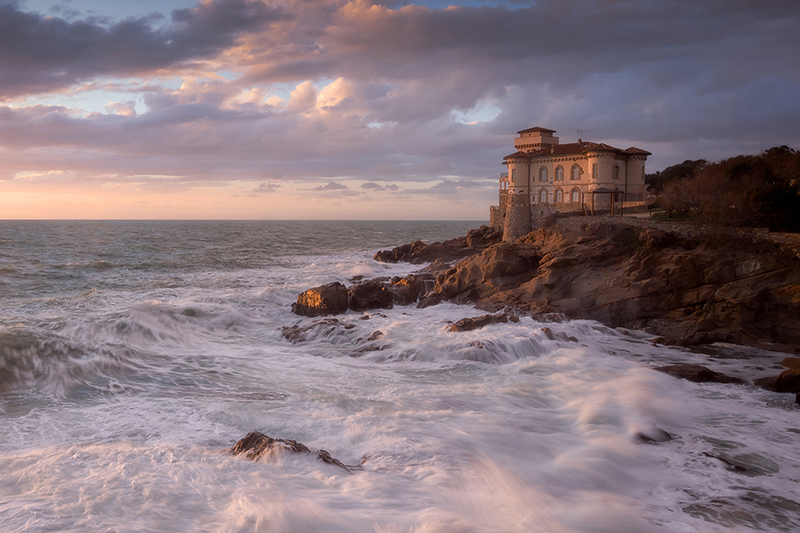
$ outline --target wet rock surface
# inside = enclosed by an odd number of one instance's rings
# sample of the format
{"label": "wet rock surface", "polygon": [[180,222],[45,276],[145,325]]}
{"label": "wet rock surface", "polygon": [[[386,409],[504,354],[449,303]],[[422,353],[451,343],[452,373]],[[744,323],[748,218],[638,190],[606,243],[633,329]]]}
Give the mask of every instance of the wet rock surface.
{"label": "wet rock surface", "polygon": [[778,375],[763,378],[755,380],[755,384],[767,390],[784,393],[796,393],[796,403],[800,404],[800,358],[787,357],[780,363],[784,366],[789,368]]}
{"label": "wet rock surface", "polygon": [[326,450],[313,451],[303,444],[293,440],[275,439],[259,432],[250,432],[227,451],[233,455],[240,455],[244,454],[247,459],[257,460],[263,457],[281,453],[287,453],[313,455],[325,463],[339,467],[350,473],[361,468],[357,466],[347,465],[332,457]]}
{"label": "wet rock surface", "polygon": [[314,317],[325,315],[333,315],[342,313],[346,311],[348,307],[348,292],[346,286],[338,282],[334,282],[307,290],[297,297],[297,301],[292,306],[292,312],[299,315]]}
{"label": "wet rock surface", "polygon": [[[349,289],[340,284],[329,284],[304,292],[293,306],[293,312],[310,316],[341,313],[349,308],[360,310],[414,304],[422,308],[448,301],[459,304],[469,304],[491,313],[512,311],[538,317],[558,316],[570,319],[594,319],[610,327],[642,330],[661,337],[658,344],[686,346],[724,342],[778,351],[800,352],[800,257],[772,240],[736,233],[707,232],[690,226],[642,227],[631,219],[559,218],[549,227],[529,233],[513,243],[502,243],[500,231],[484,226],[460,238],[428,245],[419,241],[375,254],[378,261],[432,262],[427,271],[385,281],[360,281]],[[790,372],[781,382],[792,378]]]}
{"label": "wet rock surface", "polygon": [[493,315],[485,315],[474,317],[461,319],[449,326],[447,330],[451,332],[460,332],[469,331],[481,328],[491,324],[514,322],[519,322],[519,317],[514,315],[510,316],[504,313],[500,313]]}
{"label": "wet rock surface", "polygon": [[688,364],[672,365],[653,368],[656,370],[673,376],[679,378],[698,383],[712,382],[721,383],[746,383],[742,379],[726,375],[722,373],[713,371],[702,365]]}
{"label": "wet rock surface", "polygon": [[[736,234],[717,234],[682,228],[674,231],[639,227],[624,220],[604,221],[587,218],[560,219],[551,228],[536,230],[512,243],[495,243],[465,258],[449,269],[438,273],[435,289],[421,296],[419,307],[424,307],[444,301],[467,304],[492,312],[510,309],[535,315],[562,314],[571,319],[594,319],[609,326],[643,330],[663,337],[659,343],[684,346],[724,342],[788,352],[800,350],[800,261],[797,256],[771,241]],[[397,254],[400,261],[407,255]]]}
{"label": "wet rock surface", "polygon": [[414,264],[418,264],[437,261],[446,263],[461,259],[482,250],[488,246],[502,241],[502,230],[484,225],[477,229],[468,231],[467,236],[429,244],[418,241],[396,247],[391,250],[380,251],[373,257],[377,261],[393,263],[402,261]]}
{"label": "wet rock surface", "polygon": [[434,288],[435,276],[430,273],[417,273],[402,277],[359,280],[349,287],[337,282],[327,284],[304,291],[292,306],[292,310],[295,314],[313,317],[346,313],[347,310],[362,311],[377,309],[390,309],[395,305],[409,305],[415,303],[430,288]]}
{"label": "wet rock surface", "polygon": [[335,318],[316,319],[312,324],[304,326],[299,325],[287,326],[281,328],[281,332],[282,336],[293,343],[304,342],[317,338],[331,335],[354,329],[356,325],[342,322]]}

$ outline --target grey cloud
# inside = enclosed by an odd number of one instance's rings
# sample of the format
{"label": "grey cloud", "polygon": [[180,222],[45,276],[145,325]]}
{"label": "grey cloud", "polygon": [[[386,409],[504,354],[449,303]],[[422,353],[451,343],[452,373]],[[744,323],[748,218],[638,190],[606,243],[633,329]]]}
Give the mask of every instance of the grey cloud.
{"label": "grey cloud", "polygon": [[261,30],[274,21],[286,19],[289,15],[280,8],[271,7],[257,1],[241,0],[217,0],[188,9],[174,11],[173,24],[160,28],[153,28],[153,17],[136,19],[130,18],[105,26],[91,19],[68,22],[62,19],[23,12],[13,3],[0,3],[0,98],[51,91],[100,76],[118,76],[144,73],[175,66],[188,61],[212,57],[233,44],[241,33]]}
{"label": "grey cloud", "polygon": [[348,189],[346,185],[331,181],[330,180],[327,184],[320,186],[315,187],[310,190],[319,191],[326,191],[343,190]]}
{"label": "grey cloud", "polygon": [[251,190],[250,192],[256,194],[273,193],[277,191],[277,189],[281,187],[281,185],[277,183],[271,182],[269,183],[262,183],[257,187]]}

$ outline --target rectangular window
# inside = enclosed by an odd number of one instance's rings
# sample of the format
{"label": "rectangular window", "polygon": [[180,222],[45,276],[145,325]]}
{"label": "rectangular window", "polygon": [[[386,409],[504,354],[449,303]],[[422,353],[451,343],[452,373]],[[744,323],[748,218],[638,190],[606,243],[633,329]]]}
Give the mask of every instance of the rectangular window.
{"label": "rectangular window", "polygon": [[516,169],[512,169],[511,174],[511,181],[514,182],[515,182],[516,174]]}
{"label": "rectangular window", "polygon": [[593,179],[597,179],[597,165],[595,162],[592,166],[592,177]]}

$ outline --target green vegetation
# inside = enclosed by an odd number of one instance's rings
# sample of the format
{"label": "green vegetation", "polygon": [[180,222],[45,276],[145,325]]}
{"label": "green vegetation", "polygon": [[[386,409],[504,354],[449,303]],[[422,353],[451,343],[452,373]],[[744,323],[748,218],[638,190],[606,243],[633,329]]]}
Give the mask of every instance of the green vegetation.
{"label": "green vegetation", "polygon": [[665,186],[674,181],[695,176],[696,169],[701,168],[708,163],[704,160],[700,159],[695,161],[687,160],[682,163],[668,167],[662,171],[653,173],[645,174],[645,182],[648,186],[648,189],[660,194],[664,189]]}
{"label": "green vegetation", "polygon": [[688,161],[669,167],[662,172],[646,175],[646,182],[659,194],[658,205],[665,210],[668,217],[681,218],[690,217],[693,221],[730,226],[768,227],[771,231],[800,232],[800,153],[786,146],[772,147],[758,155],[750,156],[740,155],[714,163],[708,163],[704,160]]}

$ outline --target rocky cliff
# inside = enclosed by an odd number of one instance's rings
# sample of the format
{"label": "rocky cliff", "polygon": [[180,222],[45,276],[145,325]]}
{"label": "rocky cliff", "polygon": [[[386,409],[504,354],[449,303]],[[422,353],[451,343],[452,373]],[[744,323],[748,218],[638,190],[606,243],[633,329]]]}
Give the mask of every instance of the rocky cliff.
{"label": "rocky cliff", "polygon": [[788,249],[767,239],[760,239],[734,232],[675,231],[638,227],[619,219],[595,222],[590,219],[573,219],[529,234],[512,244],[497,244],[463,260],[439,276],[434,290],[428,297],[472,304],[487,310],[512,309],[533,314],[560,313],[570,318],[594,319],[611,326],[646,330],[679,344],[693,344],[723,341],[795,352],[800,344],[800,259]]}
{"label": "rocky cliff", "polygon": [[[432,262],[426,272],[391,280],[368,280],[346,288],[324,286],[306,291],[292,308],[296,313],[311,316],[410,304],[418,300],[421,307],[448,301],[472,305],[485,310],[537,315],[556,314],[574,319],[594,319],[609,326],[644,330],[663,337],[662,343],[689,345],[721,341],[789,352],[800,351],[800,259],[795,249],[764,236],[759,238],[737,231],[708,231],[683,225],[660,227],[654,223],[627,219],[570,218],[558,220],[548,228],[537,230],[511,243],[500,243],[500,234],[487,227],[471,231],[468,237],[427,245],[419,241],[375,254],[378,261]],[[336,302],[321,298],[320,291],[334,294]],[[453,266],[442,262],[462,258]]]}

